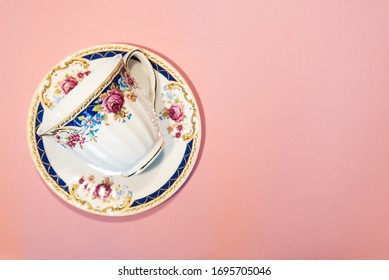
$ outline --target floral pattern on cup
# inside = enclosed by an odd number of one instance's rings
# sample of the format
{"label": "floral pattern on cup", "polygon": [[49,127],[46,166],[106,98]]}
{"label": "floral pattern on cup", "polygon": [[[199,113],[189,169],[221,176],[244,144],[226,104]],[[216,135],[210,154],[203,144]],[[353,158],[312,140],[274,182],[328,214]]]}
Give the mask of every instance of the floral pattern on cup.
{"label": "floral pattern on cup", "polygon": [[93,107],[93,111],[100,113],[105,121],[106,121],[109,114],[113,115],[115,120],[124,122],[132,116],[124,105],[126,99],[131,102],[136,102],[137,98],[137,94],[132,90],[136,88],[135,84],[133,87],[128,85],[127,78],[122,76],[118,79],[118,83],[112,83],[109,90],[102,94],[100,96],[98,100],[99,104]]}
{"label": "floral pattern on cup", "polygon": [[177,140],[181,139],[185,140],[186,136],[192,133],[192,129],[191,118],[194,112],[190,102],[187,101],[184,97],[183,91],[182,87],[175,84],[167,84],[163,89],[161,96],[163,106],[159,113],[159,117],[160,121],[164,121],[168,122],[167,126],[167,130],[170,135]]}
{"label": "floral pattern on cup", "polygon": [[81,176],[76,183],[72,185],[71,190],[72,195],[76,200],[82,204],[86,204],[91,210],[97,210],[102,211],[107,210],[115,210],[122,209],[130,205],[132,199],[133,193],[127,185],[117,184],[116,185],[112,177],[105,177],[100,180],[96,180],[95,175]]}
{"label": "floral pattern on cup", "polygon": [[[65,127],[57,130],[55,136],[58,142],[72,149],[77,147],[82,149],[85,143],[95,142],[99,141],[97,135],[101,124],[108,125],[110,118],[118,122],[125,123],[131,119],[132,115],[126,107],[125,104],[126,100],[129,102],[136,102],[137,98],[137,95],[134,90],[138,87],[130,76],[126,76],[122,74],[116,81],[112,82],[108,89],[97,98],[91,105],[91,110],[85,110],[76,118],[75,125]],[[130,84],[134,85],[131,88]],[[131,78],[131,84],[129,81]]]}

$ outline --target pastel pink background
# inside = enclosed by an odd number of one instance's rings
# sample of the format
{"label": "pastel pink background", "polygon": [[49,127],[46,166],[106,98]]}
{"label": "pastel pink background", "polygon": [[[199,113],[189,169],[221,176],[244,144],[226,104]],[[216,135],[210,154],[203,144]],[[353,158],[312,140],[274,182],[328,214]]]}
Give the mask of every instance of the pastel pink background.
{"label": "pastel pink background", "polygon": [[[33,259],[330,259],[389,259],[389,1],[110,1],[34,1],[8,0],[0,2],[0,27],[1,121],[0,234],[0,258]],[[166,203],[141,215],[122,218],[105,218],[84,213],[64,203],[46,187],[36,171],[28,152],[25,129],[29,104],[36,87],[48,70],[67,55],[83,48],[107,42],[125,42],[142,45],[158,52],[182,69],[193,85],[203,112],[203,149],[195,172],[182,190]]]}

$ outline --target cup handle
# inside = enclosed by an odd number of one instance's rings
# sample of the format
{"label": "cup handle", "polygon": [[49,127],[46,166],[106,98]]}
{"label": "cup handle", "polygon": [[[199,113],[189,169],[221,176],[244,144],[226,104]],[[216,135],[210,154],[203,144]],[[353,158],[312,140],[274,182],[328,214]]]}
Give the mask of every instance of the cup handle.
{"label": "cup handle", "polygon": [[140,49],[136,49],[132,51],[131,51],[128,56],[126,60],[126,67],[129,68],[129,63],[131,58],[134,57],[138,58],[146,70],[147,71],[150,84],[150,91],[149,93],[145,93],[146,97],[150,102],[154,108],[155,110],[156,100],[156,89],[157,85],[156,76],[153,68],[149,60]]}

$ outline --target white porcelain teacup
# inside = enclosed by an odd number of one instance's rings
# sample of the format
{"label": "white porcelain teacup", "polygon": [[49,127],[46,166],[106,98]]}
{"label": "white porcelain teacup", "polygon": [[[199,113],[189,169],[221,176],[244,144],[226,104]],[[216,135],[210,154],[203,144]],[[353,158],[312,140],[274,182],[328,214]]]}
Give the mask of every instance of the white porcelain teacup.
{"label": "white porcelain teacup", "polygon": [[[162,150],[165,141],[160,131],[157,116],[154,109],[154,102],[155,94],[150,93],[146,96],[130,74],[123,60],[121,55],[116,55],[96,68],[56,106],[53,110],[45,112],[44,118],[37,130],[37,134],[51,138],[80,157],[94,167],[110,174],[120,174],[124,176],[130,176],[141,172],[153,161]],[[136,56],[145,67],[150,75],[154,75],[151,64],[141,51],[135,50],[128,57]],[[150,77],[151,84],[150,88],[154,89],[155,78]]]}

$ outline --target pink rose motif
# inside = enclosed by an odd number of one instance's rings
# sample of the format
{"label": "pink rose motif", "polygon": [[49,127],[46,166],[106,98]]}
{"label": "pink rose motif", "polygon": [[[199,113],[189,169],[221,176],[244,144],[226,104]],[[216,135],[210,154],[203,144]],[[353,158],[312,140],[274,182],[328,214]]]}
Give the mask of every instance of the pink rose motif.
{"label": "pink rose motif", "polygon": [[119,90],[115,88],[112,89],[108,91],[108,95],[103,99],[103,105],[105,110],[109,113],[113,113],[115,114],[120,112],[124,103],[125,102],[123,93]]}
{"label": "pink rose motif", "polygon": [[184,118],[184,114],[182,106],[178,104],[173,104],[168,110],[168,114],[170,118],[176,122],[179,122],[183,120]]}
{"label": "pink rose motif", "polygon": [[69,77],[62,81],[61,85],[61,89],[66,96],[76,85],[77,87],[78,81],[73,77]]}
{"label": "pink rose motif", "polygon": [[93,195],[95,198],[104,199],[104,200],[108,198],[110,195],[112,191],[111,187],[109,184],[105,183],[102,183],[97,185],[93,193]]}
{"label": "pink rose motif", "polygon": [[135,86],[135,82],[133,78],[129,75],[127,77],[127,82],[130,87],[134,87]]}
{"label": "pink rose motif", "polygon": [[82,79],[89,75],[91,72],[92,71],[87,70],[89,71],[81,72],[77,73],[78,78]]}

